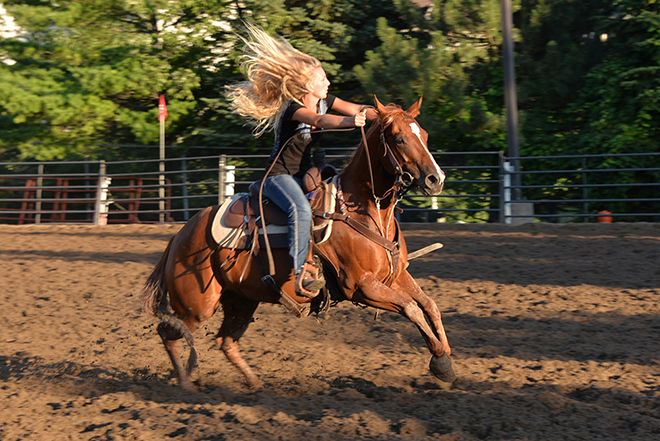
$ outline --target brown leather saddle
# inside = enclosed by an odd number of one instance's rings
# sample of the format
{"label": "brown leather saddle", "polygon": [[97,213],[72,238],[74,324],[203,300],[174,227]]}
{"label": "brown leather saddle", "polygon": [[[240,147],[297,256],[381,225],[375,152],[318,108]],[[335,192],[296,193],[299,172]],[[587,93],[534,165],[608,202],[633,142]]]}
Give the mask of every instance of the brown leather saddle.
{"label": "brown leather saddle", "polygon": [[[259,203],[259,195],[261,184],[261,179],[251,184],[249,188],[249,192],[236,199],[228,209],[223,219],[224,222],[227,227],[238,228],[250,223],[250,220],[255,220],[259,228],[269,224],[283,226],[288,225],[288,218],[286,213],[267,198],[263,197],[263,207]],[[320,185],[322,181],[337,174],[337,170],[332,165],[326,165],[321,168],[317,167],[313,167],[308,171],[303,179],[303,191],[307,194],[315,190]]]}
{"label": "brown leather saddle", "polygon": [[[240,196],[228,207],[223,218],[224,223],[228,228],[245,229],[252,238],[251,243],[251,256],[255,257],[262,273],[262,282],[279,300],[282,305],[298,317],[309,315],[310,307],[298,303],[282,290],[272,277],[271,273],[275,267],[268,268],[260,250],[264,245],[270,256],[270,247],[286,247],[287,234],[273,235],[272,239],[267,242],[258,234],[259,230],[269,224],[284,226],[288,224],[288,216],[283,210],[266,198],[262,198],[262,202],[260,205],[259,196],[262,181],[257,181],[250,185],[248,193]],[[322,186],[327,191],[316,191],[312,198],[311,207],[313,212],[322,209],[328,198],[327,185],[323,180],[324,173],[330,177],[338,173],[333,166],[327,166],[322,169],[315,167],[309,170],[303,179],[303,189],[310,198],[309,193]],[[328,290],[324,288],[321,296],[322,300],[316,304],[318,312],[325,311],[330,307],[330,295]]]}
{"label": "brown leather saddle", "polygon": [[[257,218],[260,227],[262,227],[261,221],[262,215],[258,194],[260,189],[256,184],[260,184],[260,180],[250,186],[250,193],[244,194],[235,200],[228,209],[224,217],[224,222],[227,227],[238,228],[248,223],[252,219]],[[287,225],[288,222],[286,213],[268,199],[264,197],[263,202],[263,219],[265,219],[265,224],[282,225]]]}

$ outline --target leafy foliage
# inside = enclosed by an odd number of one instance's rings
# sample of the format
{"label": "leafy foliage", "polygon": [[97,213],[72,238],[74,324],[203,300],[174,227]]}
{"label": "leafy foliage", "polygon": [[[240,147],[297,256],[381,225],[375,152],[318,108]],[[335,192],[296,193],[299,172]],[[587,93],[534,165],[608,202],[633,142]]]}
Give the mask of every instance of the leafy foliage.
{"label": "leafy foliage", "polygon": [[[158,96],[166,94],[169,116],[166,121],[166,140],[182,154],[197,146],[220,145],[244,150],[270,149],[272,135],[254,139],[244,122],[230,114],[223,94],[225,85],[241,79],[239,38],[245,19],[290,40],[296,47],[321,59],[332,82],[332,92],[346,99],[371,105],[375,94],[382,101],[408,106],[424,95],[421,122],[429,132],[432,150],[467,152],[506,150],[506,137],[501,50],[501,6],[498,0],[362,0],[325,0],[310,3],[298,0],[250,0],[242,2],[201,0],[58,0],[9,0],[2,3],[20,27],[15,36],[4,34],[0,39],[0,150],[3,160],[96,157],[107,159],[153,157],[152,150],[112,147],[117,144],[154,145],[159,141]],[[589,160],[590,169],[612,166],[632,168],[613,153],[659,152],[660,96],[660,19],[657,0],[514,0],[514,32],[522,156],[602,154]],[[582,182],[580,173],[545,182],[533,175],[525,176],[526,184],[570,185]],[[356,144],[358,136],[328,133],[323,140],[325,146]],[[619,181],[659,182],[655,172],[609,178]],[[550,166],[542,161],[523,162],[529,171]],[[558,186],[547,197],[566,198],[566,187]],[[630,198],[621,189],[607,194]],[[551,166],[572,168],[571,161]],[[466,155],[464,166],[474,160]]]}
{"label": "leafy foliage", "polygon": [[6,6],[23,30],[19,38],[3,40],[0,48],[15,64],[0,69],[0,81],[5,85],[0,92],[0,104],[4,118],[2,124],[4,148],[11,143],[19,146],[25,156],[45,159],[89,152],[91,144],[101,142],[125,142],[152,143],[158,140],[158,125],[153,123],[156,117],[158,95],[164,93],[168,97],[169,127],[185,123],[195,108],[195,91],[201,86],[198,71],[216,46],[208,42],[217,27],[213,22],[218,16],[218,3],[207,1],[102,1],[80,1],[41,2],[6,2]]}

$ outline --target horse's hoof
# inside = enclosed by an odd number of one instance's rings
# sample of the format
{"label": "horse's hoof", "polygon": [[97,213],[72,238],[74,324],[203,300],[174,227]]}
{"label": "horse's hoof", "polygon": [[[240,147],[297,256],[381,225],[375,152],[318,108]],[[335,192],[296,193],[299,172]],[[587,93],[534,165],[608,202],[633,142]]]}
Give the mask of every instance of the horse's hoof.
{"label": "horse's hoof", "polygon": [[191,381],[180,381],[180,386],[184,391],[192,393],[197,393],[199,392],[199,388]]}
{"label": "horse's hoof", "polygon": [[440,356],[433,356],[430,362],[429,367],[432,373],[439,379],[444,382],[452,383],[456,380],[457,376],[454,371],[451,360],[447,354],[448,353],[444,353]]}
{"label": "horse's hoof", "polygon": [[262,389],[263,389],[263,383],[258,377],[254,376],[253,377],[247,378],[246,381],[247,386],[253,391],[258,391]]}

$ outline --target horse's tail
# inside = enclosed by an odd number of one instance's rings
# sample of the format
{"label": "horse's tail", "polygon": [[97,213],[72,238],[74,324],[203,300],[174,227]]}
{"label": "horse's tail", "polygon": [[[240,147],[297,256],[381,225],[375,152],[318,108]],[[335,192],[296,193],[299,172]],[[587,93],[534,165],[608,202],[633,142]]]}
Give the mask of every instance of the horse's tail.
{"label": "horse's tail", "polygon": [[172,244],[173,238],[171,238],[164,252],[148,277],[139,294],[141,299],[143,311],[149,315],[157,317],[168,312],[168,303],[167,290],[164,277],[166,263],[169,256]]}
{"label": "horse's tail", "polygon": [[180,333],[190,348],[190,356],[189,356],[186,369],[189,375],[197,365],[197,354],[194,345],[194,340],[192,334],[183,321],[172,313],[169,308],[169,302],[167,288],[165,281],[165,266],[170,254],[174,236],[169,242],[166,248],[158,262],[153,269],[139,293],[141,299],[143,311],[149,315],[154,316],[160,319],[161,323]]}

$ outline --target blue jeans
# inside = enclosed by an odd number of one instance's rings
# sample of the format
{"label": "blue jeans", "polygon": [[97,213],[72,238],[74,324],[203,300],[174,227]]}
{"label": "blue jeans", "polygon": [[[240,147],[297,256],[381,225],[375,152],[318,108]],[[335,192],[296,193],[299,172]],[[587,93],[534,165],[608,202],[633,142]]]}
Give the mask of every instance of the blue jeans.
{"label": "blue jeans", "polygon": [[266,178],[263,187],[263,195],[269,199],[288,214],[288,235],[289,253],[291,257],[295,275],[300,274],[308,251],[312,222],[312,214],[310,204],[301,187],[300,180],[290,175],[283,174]]}

